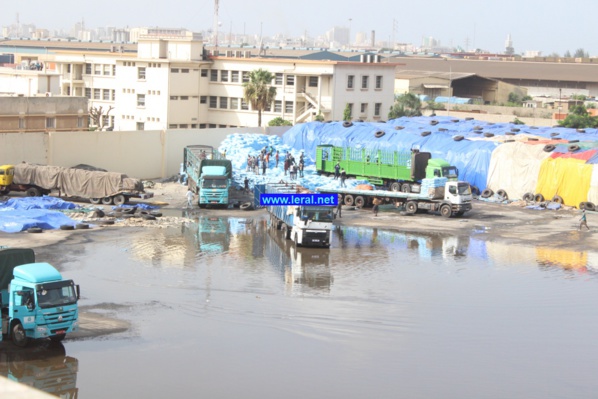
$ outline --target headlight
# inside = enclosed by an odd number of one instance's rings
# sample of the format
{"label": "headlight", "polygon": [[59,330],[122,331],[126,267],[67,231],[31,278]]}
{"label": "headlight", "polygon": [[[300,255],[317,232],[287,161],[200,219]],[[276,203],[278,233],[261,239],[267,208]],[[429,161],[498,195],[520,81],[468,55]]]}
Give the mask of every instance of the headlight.
{"label": "headlight", "polygon": [[43,326],[37,326],[36,329],[37,332],[44,335],[47,335],[48,330],[47,327]]}

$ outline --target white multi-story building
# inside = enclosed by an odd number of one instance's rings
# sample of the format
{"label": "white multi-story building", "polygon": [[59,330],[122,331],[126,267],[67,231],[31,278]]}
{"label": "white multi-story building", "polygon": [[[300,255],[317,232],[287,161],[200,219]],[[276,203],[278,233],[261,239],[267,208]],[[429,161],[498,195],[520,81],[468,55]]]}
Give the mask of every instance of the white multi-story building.
{"label": "white multi-story building", "polygon": [[[149,32],[140,36],[137,54],[123,52],[117,43],[105,52],[95,51],[73,50],[48,54],[44,62],[54,64],[60,78],[59,95],[88,97],[91,107],[110,110],[104,124],[118,130],[146,130],[256,126],[258,121],[257,113],[243,100],[244,86],[251,71],[262,68],[273,74],[277,95],[270,108],[262,113],[262,124],[266,125],[272,119],[280,117],[293,123],[312,121],[320,114],[326,120],[341,120],[346,106],[352,108],[352,118],[373,121],[386,119],[386,113],[394,101],[394,84],[395,64],[381,63],[379,56],[362,56],[360,62],[271,58],[253,57],[247,49],[225,49],[205,51],[201,39],[197,36],[172,32]],[[0,67],[0,92],[3,85]]]}

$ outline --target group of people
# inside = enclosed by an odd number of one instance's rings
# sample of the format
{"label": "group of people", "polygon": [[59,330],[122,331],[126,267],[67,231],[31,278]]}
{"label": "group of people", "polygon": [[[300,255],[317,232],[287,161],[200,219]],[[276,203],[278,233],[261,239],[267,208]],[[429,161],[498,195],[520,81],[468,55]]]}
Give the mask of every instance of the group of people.
{"label": "group of people", "polygon": [[289,176],[291,180],[296,180],[298,173],[300,177],[304,177],[303,171],[305,166],[304,154],[305,153],[301,152],[298,163],[295,159],[293,155],[289,152],[285,155],[284,164],[284,175],[286,176],[288,171]]}
{"label": "group of people", "polygon": [[335,166],[334,167],[334,178],[335,180],[340,179],[340,187],[346,187],[345,180],[346,182],[347,175],[345,169],[340,166],[340,162],[337,162]]}

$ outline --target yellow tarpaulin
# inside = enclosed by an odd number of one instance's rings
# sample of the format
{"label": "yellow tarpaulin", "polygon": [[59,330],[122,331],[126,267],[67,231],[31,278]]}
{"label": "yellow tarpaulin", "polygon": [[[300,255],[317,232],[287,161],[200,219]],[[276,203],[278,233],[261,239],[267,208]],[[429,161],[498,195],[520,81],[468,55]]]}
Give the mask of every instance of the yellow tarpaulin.
{"label": "yellow tarpaulin", "polygon": [[570,158],[547,158],[542,162],[539,173],[536,193],[542,194],[546,200],[550,200],[556,195],[560,196],[563,200],[565,205],[578,207],[580,203],[587,201],[593,169],[593,165],[584,163],[586,161]]}

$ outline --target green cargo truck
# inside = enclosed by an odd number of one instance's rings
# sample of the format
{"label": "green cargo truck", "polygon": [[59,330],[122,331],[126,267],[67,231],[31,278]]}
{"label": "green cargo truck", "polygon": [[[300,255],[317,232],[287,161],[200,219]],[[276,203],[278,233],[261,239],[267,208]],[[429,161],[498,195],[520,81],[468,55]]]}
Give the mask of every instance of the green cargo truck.
{"label": "green cargo truck", "polygon": [[319,174],[335,174],[335,164],[339,163],[341,168],[345,169],[347,176],[367,180],[373,185],[387,187],[390,191],[413,192],[419,192],[421,180],[425,178],[445,177],[450,180],[458,180],[458,171],[456,167],[449,164],[446,160],[433,158],[429,152],[424,152],[414,149],[410,152],[406,152],[345,147],[336,147],[332,145],[319,145],[316,149],[316,168]]}

